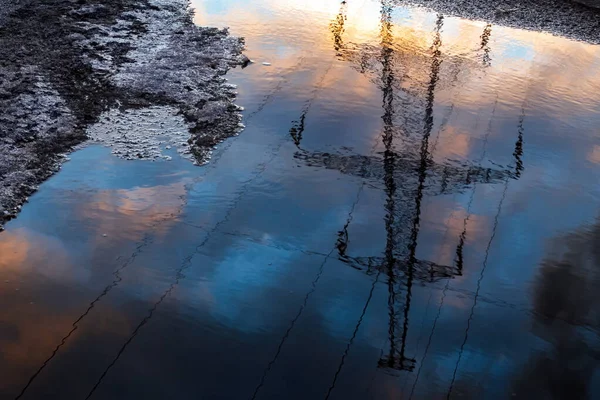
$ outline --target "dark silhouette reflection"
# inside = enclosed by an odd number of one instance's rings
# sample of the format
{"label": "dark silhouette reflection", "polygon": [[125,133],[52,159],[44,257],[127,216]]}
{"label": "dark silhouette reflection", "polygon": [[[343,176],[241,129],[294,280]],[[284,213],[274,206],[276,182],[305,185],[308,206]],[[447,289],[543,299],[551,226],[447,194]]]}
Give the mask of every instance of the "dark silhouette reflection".
{"label": "dark silhouette reflection", "polygon": [[[416,253],[420,223],[421,205],[425,180],[427,175],[429,156],[429,139],[433,126],[433,108],[435,97],[435,88],[438,81],[441,60],[440,56],[441,38],[440,32],[443,25],[443,16],[439,15],[436,24],[435,37],[432,52],[431,79],[428,86],[424,122],[424,128],[420,153],[420,159],[417,171],[418,177],[418,185],[415,197],[415,211],[408,246],[409,253],[406,261],[405,280],[406,291],[402,316],[403,322],[399,350],[395,342],[396,314],[397,316],[396,306],[395,279],[394,274],[395,260],[388,258],[387,253],[393,255],[395,242],[393,224],[388,223],[389,217],[394,215],[394,209],[387,207],[386,228],[388,239],[386,247],[386,261],[393,261],[387,264],[388,279],[389,333],[390,348],[387,356],[379,359],[379,366],[385,368],[412,371],[415,367],[416,359],[406,357],[406,341],[408,333],[412,286],[415,277]],[[389,181],[395,187],[393,172],[393,158],[394,153],[391,149],[391,137],[388,145],[384,134],[384,142],[386,146],[386,154],[390,153],[392,157],[392,168],[386,168],[386,188]],[[382,20],[382,25],[388,33],[390,31],[389,27],[390,10],[383,14],[387,17]],[[388,199],[392,199],[390,204],[395,204],[394,198],[395,192],[387,191]],[[391,100],[388,104],[384,102],[384,106],[393,109]],[[384,65],[388,61],[384,55]],[[384,122],[386,126],[388,122],[384,116]],[[384,72],[389,67],[384,66]],[[386,107],[386,116],[389,114]],[[388,177],[387,172],[391,172]]]}
{"label": "dark silhouette reflection", "polygon": [[[347,221],[340,231],[332,252],[337,251],[337,257],[350,266],[375,276],[372,287],[352,335],[342,356],[327,396],[332,393],[372,298],[374,288],[381,275],[385,275],[388,294],[388,345],[377,365],[390,374],[396,371],[414,371],[417,361],[407,355],[412,288],[415,281],[432,282],[460,275],[464,267],[462,253],[467,233],[467,218],[460,238],[454,265],[439,265],[431,261],[418,259],[416,255],[420,230],[422,201],[425,195],[435,196],[472,189],[470,204],[473,200],[476,185],[504,183],[506,192],[509,180],[518,178],[520,169],[482,167],[495,110],[495,106],[485,138],[483,152],[478,161],[451,161],[435,162],[433,155],[441,132],[450,119],[450,115],[444,116],[437,139],[430,145],[434,123],[435,92],[439,89],[442,63],[449,61],[450,85],[456,86],[461,67],[469,68],[468,61],[444,57],[442,50],[442,32],[444,17],[438,14],[429,54],[415,55],[396,43],[393,33],[392,15],[394,1],[381,0],[380,43],[377,56],[373,48],[346,43],[342,39],[345,21],[345,3],[330,26],[337,58],[357,64],[362,73],[379,74],[376,83],[382,92],[383,128],[381,137],[384,150],[376,155],[310,152],[300,149],[307,114],[315,96],[307,102],[298,120],[294,121],[289,133],[299,150],[294,158],[309,166],[332,169],[364,179]],[[383,255],[371,256],[349,256],[350,243],[349,230],[353,212],[365,185],[383,191],[386,195],[385,216],[386,243]],[[483,54],[484,68],[491,64],[490,47],[491,25],[486,25],[478,45]],[[306,300],[284,337],[273,360],[267,367],[255,394],[260,390],[286,339],[305,306]],[[429,71],[428,79],[420,81],[409,75],[411,66]],[[518,140],[522,154],[522,130]],[[307,298],[314,291],[320,272]]]}
{"label": "dark silhouette reflection", "polygon": [[333,35],[334,45],[337,55],[341,55],[340,51],[344,46],[344,42],[342,36],[345,30],[345,25],[347,18],[347,4],[343,0],[339,12],[335,19],[330,25],[330,30]]}
{"label": "dark silhouette reflection", "polygon": [[[495,106],[485,138],[483,153],[476,162],[434,162],[433,149],[430,144],[434,123],[435,94],[440,82],[441,65],[445,60],[442,53],[442,32],[444,16],[438,15],[433,35],[433,42],[427,57],[429,74],[427,81],[419,82],[408,77],[402,63],[406,56],[394,42],[392,19],[393,1],[381,1],[379,65],[375,65],[370,57],[367,64],[364,57],[356,57],[356,51],[351,51],[352,44],[345,44],[338,37],[334,38],[334,49],[345,60],[360,63],[360,70],[379,71],[380,77],[377,83],[382,92],[383,124],[382,136],[383,152],[376,155],[345,154],[298,151],[294,158],[309,166],[338,170],[342,173],[364,178],[363,185],[384,191],[386,195],[385,210],[386,245],[382,256],[350,256],[349,218],[339,233],[335,246],[339,259],[354,268],[363,270],[369,275],[375,275],[374,286],[381,274],[385,274],[388,294],[388,344],[377,365],[390,374],[396,371],[414,371],[417,361],[407,355],[412,289],[415,280],[422,282],[434,282],[441,279],[448,279],[461,274],[464,267],[462,253],[467,233],[466,220],[457,251],[457,257],[453,266],[439,265],[431,261],[418,259],[416,255],[420,230],[422,201],[425,195],[435,196],[472,189],[471,203],[477,184],[505,184],[505,195],[509,180],[519,178],[510,168],[483,168],[482,163],[486,153],[487,140],[491,132],[491,125],[495,112]],[[353,334],[343,355],[329,391],[328,398],[333,389],[372,296],[371,290]],[[489,66],[491,62],[489,45],[491,26],[487,25],[481,37],[480,49],[483,53],[484,65]],[[446,116],[440,131],[450,119]],[[522,152],[522,131],[520,136]],[[344,20],[338,15],[338,21]]]}
{"label": "dark silhouette reflection", "polygon": [[524,123],[524,119],[525,109],[523,105],[521,117],[520,115],[518,130],[518,138],[515,145],[515,150],[513,154],[515,161],[515,174],[517,178],[521,176],[521,174],[524,169],[522,158],[523,154],[523,143]]}
{"label": "dark silhouette reflection", "polygon": [[303,112],[299,120],[297,121],[293,121],[293,125],[291,129],[290,130],[290,135],[292,138],[296,146],[299,147],[301,143],[302,139],[302,135],[304,131],[305,124],[305,120],[307,111],[303,110]]}
{"label": "dark silhouette reflection", "polygon": [[[475,163],[470,161],[446,161],[442,163],[437,163],[433,161],[427,161],[429,173],[425,176],[424,193],[430,195],[448,194],[454,192],[462,192],[472,188],[474,183],[495,184],[503,182],[506,178],[514,179],[518,176],[509,169],[502,169],[479,166]],[[380,157],[355,154],[344,152],[335,153],[299,151],[293,157],[307,166],[324,168],[338,171],[344,174],[363,178],[370,187],[385,189],[385,161]],[[388,166],[393,162],[393,168],[394,180],[407,182],[407,186],[418,182],[418,175],[414,176],[422,161],[416,158],[414,154],[402,152],[402,154],[388,160]],[[400,191],[400,195],[408,192]]]}
{"label": "dark silhouette reflection", "polygon": [[[393,86],[395,102],[401,102],[404,107],[396,107],[393,117],[403,122],[392,125],[395,133],[405,136],[420,133],[422,126],[421,113],[426,107],[430,77],[431,63],[431,53],[417,36],[397,34],[394,37],[392,18],[392,10],[399,5],[397,1],[381,0],[380,40],[379,44],[345,42],[336,36],[334,42],[334,49],[339,59],[347,62],[360,73],[367,75],[374,84],[384,91],[389,83]],[[444,60],[444,70],[438,73],[449,79],[437,79],[436,89],[453,89],[459,82],[459,73],[468,73],[483,68],[476,60],[453,54],[442,54],[440,45],[438,57]],[[386,82],[381,79],[386,73],[385,68],[394,71],[394,81]],[[490,52],[486,39],[476,45],[481,50]],[[387,47],[389,65],[382,63],[384,55],[381,51]],[[418,149],[421,137],[417,136],[413,145]]]}
{"label": "dark silhouette reflection", "polygon": [[[371,257],[351,259],[346,254],[348,239],[348,223],[340,232],[337,247],[340,252],[340,259],[351,264],[365,264],[369,273],[374,267],[378,270],[374,285],[383,271],[387,275],[389,328],[389,350],[379,359],[378,366],[388,371],[413,371],[417,360],[406,355],[406,341],[408,334],[412,287],[418,267],[430,277],[435,275],[436,267],[434,263],[418,260],[416,254],[421,208],[428,168],[431,163],[429,151],[429,139],[433,126],[433,108],[441,61],[441,29],[443,25],[443,16],[439,16],[436,25],[434,43],[431,50],[431,72],[427,90],[424,124],[418,159],[413,159],[403,175],[416,175],[416,190],[412,190],[404,180],[397,180],[397,167],[404,165],[405,158],[394,149],[395,132],[395,90],[397,77],[393,68],[394,60],[393,40],[391,18],[393,7],[390,2],[382,1],[381,12],[381,85],[383,97],[383,123],[382,142],[384,146],[382,165],[383,190],[386,194],[385,211],[386,246],[383,257]],[[371,292],[356,326],[355,331],[342,358],[329,393],[333,389],[343,363],[362,321],[363,316],[371,298]],[[368,174],[370,157],[358,157],[362,161],[353,165],[361,167],[350,169],[356,174]],[[409,193],[414,197],[414,208],[410,208],[411,214],[407,213],[409,199],[404,197]],[[400,131],[407,131],[407,126],[401,126]],[[439,268],[447,274],[447,267]],[[401,296],[403,289],[405,294]]]}
{"label": "dark silhouette reflection", "polygon": [[388,327],[389,343],[389,352],[386,359],[382,357],[379,361],[379,366],[383,367],[404,369],[404,357],[396,357],[398,352],[397,345],[396,330],[398,323],[396,283],[396,273],[395,269],[396,259],[395,249],[396,245],[395,225],[396,219],[396,200],[397,186],[394,178],[396,154],[393,150],[394,126],[394,83],[395,77],[392,65],[393,51],[391,47],[393,43],[393,37],[391,31],[391,6],[382,1],[381,12],[381,41],[382,85],[384,114],[382,118],[384,123],[382,139],[385,149],[383,157],[385,192],[387,196],[385,207],[386,212],[385,223],[387,236],[382,267],[387,275],[389,329]]}
{"label": "dark silhouette reflection", "polygon": [[535,352],[515,378],[512,390],[518,398],[579,399],[592,398],[591,391],[592,377],[600,365],[600,286],[600,220],[593,225],[555,239],[551,244],[552,251],[541,264],[533,288],[533,300],[534,312],[532,332],[550,345],[547,350]]}
{"label": "dark silhouette reflection", "polygon": [[481,48],[480,48],[483,52],[482,62],[484,67],[488,67],[491,66],[491,54],[490,56],[491,50],[489,44],[490,39],[492,30],[492,25],[488,23],[485,27],[483,32],[481,36]]}

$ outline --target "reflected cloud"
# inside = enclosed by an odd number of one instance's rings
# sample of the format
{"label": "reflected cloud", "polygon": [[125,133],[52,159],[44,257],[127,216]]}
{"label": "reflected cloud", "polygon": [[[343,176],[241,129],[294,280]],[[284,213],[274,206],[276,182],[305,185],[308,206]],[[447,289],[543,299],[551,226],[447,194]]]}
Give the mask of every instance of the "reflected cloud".
{"label": "reflected cloud", "polygon": [[78,203],[76,212],[84,220],[88,220],[100,239],[105,235],[112,240],[138,240],[151,229],[158,240],[165,235],[178,221],[185,201],[186,181],[179,181],[169,185],[146,187],[137,187],[132,189],[102,190],[94,193],[88,198]]}
{"label": "reflected cloud", "polygon": [[[39,369],[60,343],[68,347],[72,344],[64,342],[65,335],[73,329],[73,322],[81,312],[80,284],[88,281],[92,273],[88,268],[75,268],[71,253],[59,239],[19,229],[3,232],[0,236],[0,272],[3,278],[0,289],[0,302],[2,309],[0,316],[0,347],[3,353],[0,362],[3,372],[3,377],[0,381],[0,394],[12,393],[13,397],[17,392],[16,385],[25,385],[32,374]],[[94,329],[105,333],[124,332],[128,326],[127,320],[113,309],[110,324],[96,320]],[[57,289],[64,293],[64,297],[54,296]]]}
{"label": "reflected cloud", "polygon": [[449,126],[443,131],[443,136],[437,146],[434,156],[436,160],[453,159],[466,159],[470,155],[472,147],[471,145],[472,133],[466,131],[461,127]]}
{"label": "reflected cloud", "polygon": [[600,164],[600,146],[596,145],[595,145],[588,154],[587,160],[595,164]]}
{"label": "reflected cloud", "polygon": [[[8,290],[14,290],[19,287],[20,277],[33,272],[38,275],[67,282],[78,281],[87,277],[87,272],[79,271],[73,274],[72,267],[72,261],[67,248],[56,238],[36,233],[23,229],[4,231],[0,237],[0,271],[7,281]],[[47,262],[50,258],[51,262]]]}
{"label": "reflected cloud", "polygon": [[[447,209],[433,207],[428,208],[426,218],[431,221],[438,221],[435,229],[443,235],[442,241],[439,245],[435,247],[435,252],[431,257],[441,263],[448,265],[458,261],[457,259],[460,243],[460,239],[464,238],[463,246],[476,247],[475,251],[481,251],[485,250],[485,243],[481,240],[490,230],[492,226],[492,222],[489,216],[476,214],[465,208],[455,209],[451,210],[449,213]],[[466,231],[468,227],[468,237]]]}
{"label": "reflected cloud", "polygon": [[[14,367],[15,376],[8,380],[3,390],[14,389],[14,385],[23,385],[19,390],[27,391],[34,381],[42,380],[47,366],[56,364],[54,357],[68,352],[77,342],[74,338],[93,319],[94,330],[105,336],[114,333],[120,335],[131,330],[131,325],[126,317],[118,312],[109,311],[110,318],[104,317],[107,295],[125,279],[133,279],[138,283],[147,281],[148,276],[154,273],[148,269],[135,269],[125,278],[125,270],[149,243],[158,244],[179,220],[185,202],[186,180],[181,180],[171,184],[127,189],[91,191],[76,191],[71,195],[83,197],[79,199],[69,197],[75,204],[73,211],[77,219],[84,222],[82,230],[88,238],[79,241],[84,245],[83,249],[68,248],[70,236],[48,236],[22,229],[9,230],[0,235],[0,271],[6,280],[0,294],[0,302],[8,308],[0,317],[0,344],[3,349],[3,362]],[[134,242],[138,245],[129,257],[118,259],[117,266],[113,265],[114,256],[105,253],[107,247],[117,254],[120,244]],[[11,343],[3,343],[3,331],[12,333],[5,339]],[[89,265],[78,263],[82,254]],[[87,294],[81,298],[82,288]],[[39,332],[44,332],[44,337],[39,337]],[[152,239],[147,239],[150,232]]]}
{"label": "reflected cloud", "polygon": [[[3,311],[0,315],[0,346],[2,353],[3,378],[0,382],[0,393],[15,395],[25,386],[17,387],[19,385],[26,385],[28,380],[50,357],[58,344],[64,341],[65,334],[71,330],[73,321],[80,311],[75,304],[64,304],[57,310],[54,304],[24,302],[12,295],[0,295],[0,300],[4,306]],[[111,309],[107,311],[110,316],[110,321],[97,318],[94,324],[94,335],[122,335],[130,330],[130,324],[125,315],[115,309]],[[67,341],[64,345],[63,352],[68,351],[72,345],[76,345],[75,341]]]}
{"label": "reflected cloud", "polygon": [[27,258],[31,245],[23,232],[17,233],[7,232],[2,235],[0,243],[0,265],[3,271],[7,269],[13,269],[22,264]]}
{"label": "reflected cloud", "polygon": [[[0,317],[0,346],[2,350],[2,366],[11,368],[3,368],[3,377],[0,381],[0,393],[7,393],[10,389],[14,389],[15,384],[24,383],[24,377],[31,374],[51,353],[55,346],[69,329],[74,315],[66,314],[57,315],[55,311],[46,308],[42,305],[33,305],[21,304],[17,303],[17,307],[5,307]],[[6,296],[2,296],[3,304],[8,304]]]}
{"label": "reflected cloud", "polygon": [[[413,344],[427,342],[426,322],[421,323],[423,290],[437,290],[442,302],[430,295],[433,323],[429,343],[441,314],[438,335],[445,349],[456,350],[450,334],[457,331],[463,344],[455,367],[455,356],[436,357],[457,369],[467,364],[472,354],[484,360],[489,349],[477,350],[477,331],[473,314],[476,302],[487,305],[495,300],[485,287],[480,289],[507,187],[531,169],[531,135],[524,135],[524,118],[518,116],[525,100],[539,113],[553,112],[552,97],[568,99],[560,113],[570,119],[569,109],[587,110],[581,95],[599,96],[561,76],[556,82],[537,81],[569,57],[585,64],[588,55],[561,51],[564,41],[556,37],[556,43],[542,35],[451,18],[405,7],[382,12],[380,3],[367,0],[341,6],[338,1],[269,1],[259,4],[238,1],[198,2],[197,21],[206,25],[204,13],[234,22],[253,53],[274,63],[247,79],[274,79],[289,70],[302,75],[302,85],[332,91],[327,107],[339,107],[342,117],[354,108],[357,96],[382,107],[374,118],[382,127],[368,132],[378,144],[372,149],[314,147],[306,138],[313,134],[309,109],[316,95],[289,113],[290,126],[283,126],[281,136],[293,143],[294,162],[302,166],[339,172],[351,189],[358,185],[351,209],[341,225],[330,255],[313,253],[319,263],[288,249],[276,235],[256,236],[254,246],[237,234],[205,247],[198,265],[191,265],[191,258],[178,265],[172,285],[151,299],[150,313],[132,326],[123,323],[114,328],[131,336],[120,346],[123,351],[149,320],[164,300],[182,307],[172,317],[210,331],[235,333],[234,341],[273,334],[283,323],[283,336],[266,368],[266,375],[278,359],[281,349],[299,338],[296,326],[308,329],[316,337],[335,336],[343,351],[330,391],[342,389],[341,378],[352,368],[357,346],[363,339],[359,331],[371,312],[376,314],[386,342],[377,358],[360,358],[361,370],[380,366],[387,376],[380,390],[392,397],[403,397],[395,376],[408,371],[419,372],[426,359]],[[533,384],[551,375],[556,382],[580,379],[570,393],[581,394],[595,351],[586,334],[598,332],[596,250],[600,235],[596,231],[560,239],[560,244],[573,243],[544,262],[535,296],[535,333],[555,348],[532,360],[515,392],[536,394]],[[186,188],[184,181],[169,185],[95,191],[83,194],[74,212],[89,225],[82,229],[97,239],[94,248],[104,249],[109,241],[138,242],[149,230],[163,238],[178,223]],[[16,327],[0,320],[0,345],[6,342],[15,365],[40,364],[48,350],[59,344],[80,314],[61,308],[68,315],[49,320],[43,307],[29,315],[22,308],[6,313],[6,321],[17,321]],[[298,195],[299,179],[285,179],[276,195],[261,197],[275,186],[260,186],[252,198],[267,210],[242,206],[224,218],[234,226],[244,228],[244,214],[275,215],[268,201],[290,195],[312,197],[316,203],[330,191],[329,198],[341,195],[336,186],[321,185]],[[512,118],[510,128],[501,131],[508,145],[501,148],[512,165],[507,167],[482,151],[481,141],[495,136],[490,127],[486,133],[483,117],[496,121],[494,113],[483,114],[481,125],[469,118],[455,121],[460,110],[470,117],[495,104],[495,91],[509,92],[498,103],[498,120]],[[39,243],[25,233],[13,232],[0,240],[0,270],[10,273],[31,262],[32,254],[41,254]],[[288,213],[312,226],[298,228],[298,238],[329,230],[327,213],[304,216],[309,210],[292,201],[275,214],[283,219]],[[506,186],[495,217],[470,207],[478,185],[489,187],[502,183]],[[332,300],[332,287],[340,287],[338,276],[326,276],[330,286],[323,289],[320,280],[328,259],[363,271],[347,269],[361,286],[349,281],[347,293]],[[444,244],[422,252],[424,218],[440,222],[437,229],[444,232]],[[471,196],[467,204],[452,206],[453,213],[426,207],[426,198],[445,199],[447,194]],[[380,249],[362,245],[353,236],[353,225],[362,217],[364,234],[381,233]],[[37,340],[33,333],[45,324],[49,339],[38,339],[29,358],[18,362],[18,347]],[[469,251],[487,250],[483,266],[473,262],[463,268],[459,254],[468,245]],[[480,398],[483,388],[469,388],[468,374],[460,374],[453,384],[457,392]],[[420,382],[424,387],[448,379],[441,367]],[[187,279],[190,298],[173,299],[181,280]],[[100,301],[122,279],[117,273],[109,284],[92,303]],[[145,291],[157,281],[129,272]],[[448,289],[448,283],[464,284],[481,274],[476,287]],[[575,374],[553,363],[574,363],[585,360]],[[306,322],[306,315],[324,315],[317,334],[314,324]],[[597,162],[596,149],[585,148],[588,161]],[[27,328],[16,311],[36,322]],[[363,187],[375,193],[366,205]],[[194,248],[199,238],[190,238],[183,245]],[[497,320],[486,311],[484,325]],[[246,192],[256,188],[244,186],[234,207]],[[502,228],[510,227],[510,218],[502,218]],[[331,73],[323,74],[323,66],[331,63]],[[306,63],[294,70],[303,55]],[[189,336],[209,334],[194,330]],[[202,10],[208,4],[220,10]],[[442,105],[447,114],[440,123]],[[17,334],[24,340],[13,346]],[[120,359],[120,351],[107,371]],[[368,288],[358,296],[356,288]],[[499,346],[489,339],[487,346]]]}

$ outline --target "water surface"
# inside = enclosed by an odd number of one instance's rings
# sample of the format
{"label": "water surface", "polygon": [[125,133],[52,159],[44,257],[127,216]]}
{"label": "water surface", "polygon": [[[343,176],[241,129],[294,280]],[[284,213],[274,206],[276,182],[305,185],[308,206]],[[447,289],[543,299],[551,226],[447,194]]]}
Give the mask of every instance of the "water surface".
{"label": "water surface", "polygon": [[125,399],[200,398],[204,399],[595,398],[600,396],[600,298],[600,183],[600,47],[545,34],[469,21],[379,1],[219,0],[193,0],[198,25],[229,26],[232,34],[246,37],[247,54],[256,63],[228,74],[229,82],[239,85],[238,104],[245,106],[245,132],[217,148],[211,164],[198,168],[174,154],[171,162],[132,162],[114,158],[108,149],[92,146],[75,153],[60,173],[45,183],[0,237],[0,398]]}

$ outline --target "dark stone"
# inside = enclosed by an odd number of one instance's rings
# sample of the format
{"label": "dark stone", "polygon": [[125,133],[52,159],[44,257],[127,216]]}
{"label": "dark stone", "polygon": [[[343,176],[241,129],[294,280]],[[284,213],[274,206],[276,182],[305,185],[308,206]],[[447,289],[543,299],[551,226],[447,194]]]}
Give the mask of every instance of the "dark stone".
{"label": "dark stone", "polygon": [[573,0],[578,3],[583,4],[590,7],[600,8],[600,0]]}

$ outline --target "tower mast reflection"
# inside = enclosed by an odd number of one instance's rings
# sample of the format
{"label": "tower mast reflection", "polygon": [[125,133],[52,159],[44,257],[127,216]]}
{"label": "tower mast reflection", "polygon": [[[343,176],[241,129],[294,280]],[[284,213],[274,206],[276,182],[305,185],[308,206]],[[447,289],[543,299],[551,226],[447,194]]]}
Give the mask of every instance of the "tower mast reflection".
{"label": "tower mast reflection", "polygon": [[[368,275],[376,274],[375,285],[381,275],[386,276],[388,315],[388,346],[376,365],[390,374],[396,371],[414,371],[417,361],[407,355],[412,292],[415,281],[432,283],[440,279],[448,279],[461,274],[462,265],[440,265],[434,262],[417,258],[417,248],[421,223],[422,201],[426,194],[435,196],[460,192],[478,183],[495,184],[519,177],[512,169],[481,168],[481,163],[466,162],[458,164],[445,160],[441,162],[435,161],[433,155],[436,145],[430,150],[430,140],[434,126],[435,93],[441,78],[443,15],[438,14],[433,32],[433,42],[428,52],[427,77],[420,83],[407,72],[412,60],[422,64],[424,55],[413,53],[395,42],[392,14],[396,5],[393,0],[381,0],[379,46],[373,57],[373,46],[345,43],[341,37],[346,19],[344,5],[330,26],[335,54],[341,60],[356,63],[360,72],[377,72],[378,78],[375,82],[382,92],[383,123],[381,137],[382,153],[369,155],[311,152],[300,148],[294,157],[307,165],[332,169],[364,179],[355,203],[360,200],[360,194],[366,186],[384,191],[386,244],[382,256],[350,256],[349,227],[352,221],[351,216],[339,233],[336,245],[338,259],[356,269],[365,270]],[[364,308],[340,362],[328,395],[332,391],[362,322],[373,293],[371,289]],[[476,48],[484,53],[483,68],[491,64],[489,44],[491,27],[487,25]],[[463,61],[458,59],[450,68],[463,66]],[[450,84],[456,85],[457,71]],[[300,119],[304,126],[304,113]]]}

